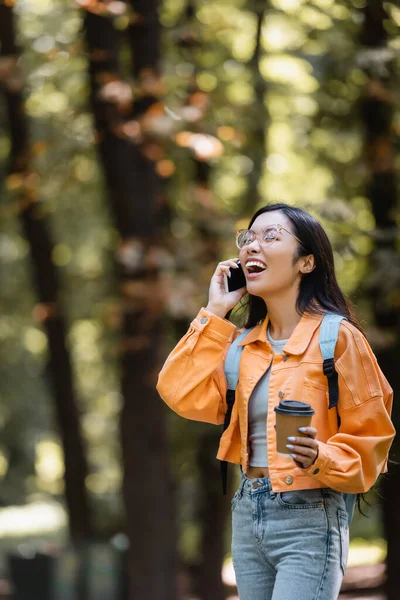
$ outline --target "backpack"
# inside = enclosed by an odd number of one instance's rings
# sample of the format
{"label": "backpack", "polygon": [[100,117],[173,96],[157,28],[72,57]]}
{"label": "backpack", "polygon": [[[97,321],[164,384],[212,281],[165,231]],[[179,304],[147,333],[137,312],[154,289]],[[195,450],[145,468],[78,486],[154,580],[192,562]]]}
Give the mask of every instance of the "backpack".
{"label": "backpack", "polygon": [[[326,313],[322,320],[320,328],[319,345],[323,359],[323,373],[328,378],[329,401],[329,409],[337,407],[339,394],[338,379],[338,375],[335,368],[334,359],[334,355],[340,324],[342,320],[347,318],[342,315],[334,313]],[[247,336],[251,329],[245,329],[232,343],[227,355],[224,367],[225,375],[227,381],[228,387],[226,398],[227,406],[223,428],[224,432],[229,425],[235,398],[235,393],[239,378],[239,370],[241,354],[243,350],[243,346],[237,346]],[[355,494],[344,494],[344,497],[349,524],[350,524],[353,517],[357,495]],[[221,461],[221,474],[223,493],[226,496],[227,486],[227,475],[228,465],[227,461]],[[340,418],[338,414],[338,427],[340,427]]]}

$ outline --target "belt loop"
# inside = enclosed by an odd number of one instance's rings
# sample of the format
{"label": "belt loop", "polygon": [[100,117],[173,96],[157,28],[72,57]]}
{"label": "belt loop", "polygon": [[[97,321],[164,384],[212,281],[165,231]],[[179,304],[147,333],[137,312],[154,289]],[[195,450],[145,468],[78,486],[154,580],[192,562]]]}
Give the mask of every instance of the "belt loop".
{"label": "belt loop", "polygon": [[246,482],[246,477],[244,473],[242,471],[241,474],[241,478],[238,491],[239,498],[242,498],[243,494],[244,486]]}

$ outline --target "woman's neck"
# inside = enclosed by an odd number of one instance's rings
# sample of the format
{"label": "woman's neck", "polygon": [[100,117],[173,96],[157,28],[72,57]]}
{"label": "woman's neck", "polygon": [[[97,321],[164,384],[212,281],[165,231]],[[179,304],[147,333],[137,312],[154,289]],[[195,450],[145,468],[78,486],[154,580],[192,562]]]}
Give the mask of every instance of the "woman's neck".
{"label": "woman's neck", "polygon": [[281,294],[279,298],[269,298],[266,302],[269,320],[269,329],[271,337],[275,340],[286,339],[290,337],[301,318],[296,309],[296,303],[297,295],[294,300],[292,293],[285,298]]}

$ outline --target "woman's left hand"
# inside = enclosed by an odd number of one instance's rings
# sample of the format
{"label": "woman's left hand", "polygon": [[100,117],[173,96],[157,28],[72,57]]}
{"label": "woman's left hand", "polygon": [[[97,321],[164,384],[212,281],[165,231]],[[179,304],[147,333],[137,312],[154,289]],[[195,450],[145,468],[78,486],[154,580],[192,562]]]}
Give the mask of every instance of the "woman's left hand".
{"label": "woman's left hand", "polygon": [[290,437],[287,442],[287,446],[296,465],[301,468],[306,469],[313,465],[318,456],[319,447],[317,437],[317,430],[312,427],[301,428],[301,432],[308,437]]}

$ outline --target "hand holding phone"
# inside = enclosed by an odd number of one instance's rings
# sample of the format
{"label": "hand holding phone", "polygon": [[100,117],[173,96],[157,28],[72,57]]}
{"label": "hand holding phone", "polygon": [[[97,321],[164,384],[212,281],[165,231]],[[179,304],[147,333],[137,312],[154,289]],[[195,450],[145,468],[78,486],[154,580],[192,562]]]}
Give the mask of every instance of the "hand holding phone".
{"label": "hand holding phone", "polygon": [[229,312],[240,300],[246,292],[246,280],[243,271],[237,258],[232,258],[219,263],[211,279],[209,291],[209,300],[206,308],[218,316],[224,318]]}
{"label": "hand holding phone", "polygon": [[230,275],[225,274],[224,277],[225,291],[228,293],[246,287],[246,278],[242,268],[240,262],[237,262],[238,267],[237,269],[231,268],[230,271]]}

